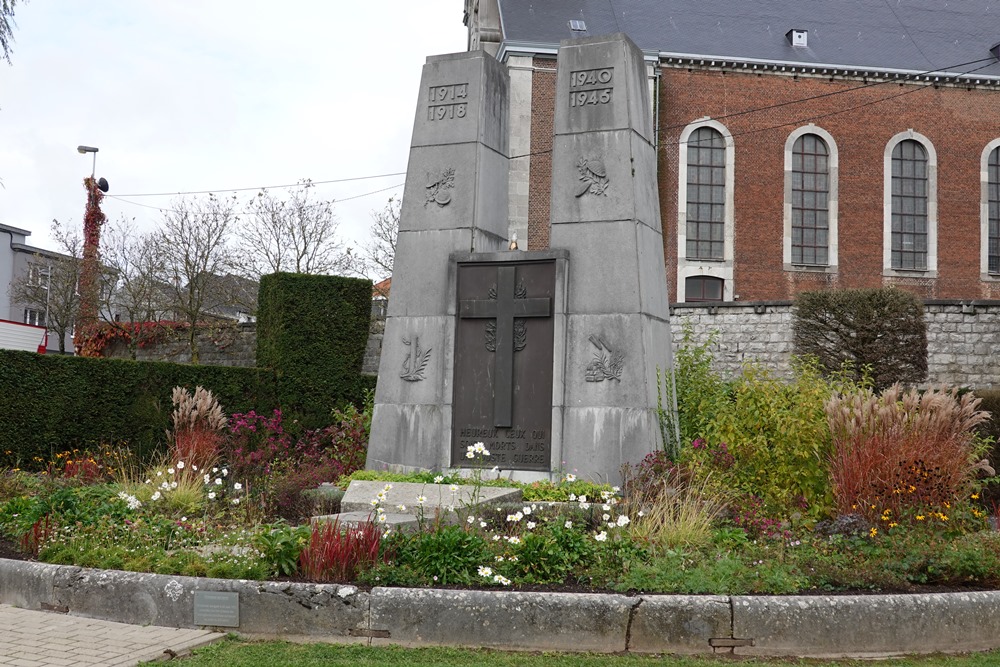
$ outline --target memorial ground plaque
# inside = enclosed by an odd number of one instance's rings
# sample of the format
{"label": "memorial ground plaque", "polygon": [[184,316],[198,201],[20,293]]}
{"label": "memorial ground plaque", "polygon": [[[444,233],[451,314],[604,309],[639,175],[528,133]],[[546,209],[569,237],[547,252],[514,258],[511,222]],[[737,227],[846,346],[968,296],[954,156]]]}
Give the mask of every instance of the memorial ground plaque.
{"label": "memorial ground plaque", "polygon": [[454,421],[452,433],[452,465],[457,467],[475,464],[465,456],[469,446],[481,441],[491,453],[486,464],[504,469],[550,471],[552,441],[553,313],[556,267],[554,261],[492,263],[459,263],[457,281],[457,323],[455,344]]}

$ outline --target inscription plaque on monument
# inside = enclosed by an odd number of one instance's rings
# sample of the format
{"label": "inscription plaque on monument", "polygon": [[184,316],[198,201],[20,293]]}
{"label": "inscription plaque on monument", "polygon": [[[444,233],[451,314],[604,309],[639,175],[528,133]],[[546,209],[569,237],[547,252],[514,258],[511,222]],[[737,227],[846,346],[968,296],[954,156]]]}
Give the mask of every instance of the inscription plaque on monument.
{"label": "inscription plaque on monument", "polygon": [[491,454],[484,462],[487,467],[547,471],[551,465],[551,446],[553,343],[554,328],[552,304],[555,287],[555,261],[550,261],[521,262],[459,263],[457,284],[458,314],[455,343],[454,416],[452,443],[452,466],[472,466],[474,461],[466,458],[467,447],[482,441]]}

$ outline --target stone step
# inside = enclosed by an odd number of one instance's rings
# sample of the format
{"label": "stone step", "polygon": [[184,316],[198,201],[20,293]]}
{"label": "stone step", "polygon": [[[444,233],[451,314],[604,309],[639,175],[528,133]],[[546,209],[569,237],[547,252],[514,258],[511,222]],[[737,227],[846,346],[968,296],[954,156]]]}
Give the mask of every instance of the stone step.
{"label": "stone step", "polygon": [[[375,513],[370,511],[355,511],[312,517],[311,522],[315,524],[325,522],[338,522],[341,527],[348,528],[353,528],[375,521]],[[395,531],[416,531],[419,526],[416,516],[410,514],[392,513],[386,512],[384,521],[377,524],[381,527]]]}
{"label": "stone step", "polygon": [[510,487],[477,487],[473,485],[458,485],[454,489],[449,485],[428,483],[388,483],[380,481],[356,481],[351,482],[341,501],[341,513],[359,512],[370,513],[374,508],[372,502],[387,485],[391,485],[380,504],[386,513],[395,513],[415,515],[422,511],[425,517],[432,518],[438,513],[453,508],[457,510],[485,504],[495,504],[520,501],[522,497],[521,489]]}

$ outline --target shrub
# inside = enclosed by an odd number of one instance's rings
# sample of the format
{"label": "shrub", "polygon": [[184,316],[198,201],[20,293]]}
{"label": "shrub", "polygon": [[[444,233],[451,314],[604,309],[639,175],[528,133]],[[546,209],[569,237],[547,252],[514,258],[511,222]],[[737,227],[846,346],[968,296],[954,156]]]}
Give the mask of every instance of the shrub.
{"label": "shrub", "polygon": [[910,510],[941,508],[968,498],[985,446],[974,429],[988,419],[988,414],[978,410],[980,400],[968,393],[959,397],[956,391],[932,390],[922,393],[912,389],[904,393],[897,384],[878,395],[866,388],[833,397],[826,406],[833,443],[831,474],[836,505],[841,513],[861,513],[874,522],[887,511],[894,517],[904,517]]}
{"label": "shrub", "polygon": [[717,483],[738,494],[755,496],[761,499],[767,513],[788,516],[799,511],[818,519],[830,511],[832,502],[828,471],[831,440],[824,410],[825,403],[845,381],[841,378],[825,379],[814,361],[798,360],[793,365],[794,376],[791,381],[781,380],[759,365],[746,364],[740,376],[732,381],[728,387],[729,399],[716,405],[712,420],[701,427],[701,447],[689,449],[686,455],[700,480],[713,473]]}
{"label": "shrub", "polygon": [[800,356],[815,356],[826,373],[837,373],[848,364],[854,369],[856,381],[861,381],[864,373],[868,372],[877,389],[883,389],[896,382],[915,383],[923,380],[927,373],[927,339],[922,302],[911,293],[895,288],[827,290],[800,293],[796,296],[793,312],[793,336],[795,353]]}
{"label": "shrub", "polygon": [[717,487],[709,486],[710,476],[705,476],[700,481],[686,480],[679,470],[675,469],[657,480],[640,484],[629,478],[625,486],[628,492],[621,512],[634,518],[628,526],[631,537],[658,550],[683,546],[696,546],[706,544],[711,541],[714,522],[721,516],[726,507],[726,495]]}
{"label": "shrub", "polygon": [[453,584],[468,584],[476,579],[478,567],[492,561],[486,541],[476,533],[467,532],[458,526],[438,525],[436,530],[419,533],[399,545],[398,563],[403,566],[407,566],[431,580],[444,585]]}
{"label": "shrub", "polygon": [[698,344],[693,343],[693,329],[689,323],[685,323],[683,335],[677,347],[674,359],[673,378],[668,379],[668,385],[676,387],[679,430],[682,443],[689,443],[704,435],[717,414],[725,405],[729,399],[729,389],[727,384],[713,368],[714,356],[711,350],[715,343],[715,336],[710,336],[706,342]]}

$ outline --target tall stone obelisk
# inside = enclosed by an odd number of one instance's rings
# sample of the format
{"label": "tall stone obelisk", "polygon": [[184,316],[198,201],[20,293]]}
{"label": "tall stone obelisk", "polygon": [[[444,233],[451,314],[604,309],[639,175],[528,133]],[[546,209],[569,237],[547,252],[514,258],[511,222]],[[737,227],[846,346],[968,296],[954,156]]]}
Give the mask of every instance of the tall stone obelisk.
{"label": "tall stone obelisk", "polygon": [[509,77],[504,66],[483,51],[429,57],[423,68],[403,199],[367,463],[367,468],[442,469],[451,466],[451,443],[456,312],[453,253],[490,253],[506,247],[508,223],[508,131]]}
{"label": "tall stone obelisk", "polygon": [[648,82],[642,52],[623,34],[563,42],[558,54],[552,178],[550,248],[569,250],[568,306],[566,327],[564,394],[554,407],[554,422],[560,423],[561,458],[565,468],[593,478],[616,479],[621,464],[636,463],[662,443],[657,415],[657,376],[671,368],[672,360],[666,276],[656,177],[656,157]]}

